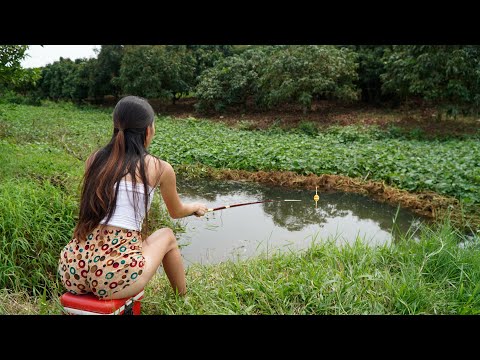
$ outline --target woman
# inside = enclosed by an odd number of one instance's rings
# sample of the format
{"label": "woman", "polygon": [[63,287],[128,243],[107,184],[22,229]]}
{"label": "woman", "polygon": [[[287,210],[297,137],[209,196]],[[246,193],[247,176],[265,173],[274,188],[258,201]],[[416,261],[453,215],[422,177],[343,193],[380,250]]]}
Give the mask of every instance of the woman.
{"label": "woman", "polygon": [[141,231],[144,217],[148,225],[148,213],[155,190],[159,188],[169,213],[174,219],[190,215],[203,216],[207,211],[206,205],[199,203],[183,204],[177,193],[175,172],[170,164],[148,153],[147,148],[155,135],[154,112],[149,103],[141,97],[128,96],[121,99],[114,108],[113,119],[114,131],[110,142],[87,159],[80,204],[79,219],[74,231],[73,238],[61,251],[58,272],[66,289],[74,294],[83,294],[91,292],[101,299],[116,299],[132,296],[140,292],[157,271],[161,263],[174,291],[182,295],[186,293],[186,282],[182,258],[173,231],[168,228],[158,229],[143,240]]}

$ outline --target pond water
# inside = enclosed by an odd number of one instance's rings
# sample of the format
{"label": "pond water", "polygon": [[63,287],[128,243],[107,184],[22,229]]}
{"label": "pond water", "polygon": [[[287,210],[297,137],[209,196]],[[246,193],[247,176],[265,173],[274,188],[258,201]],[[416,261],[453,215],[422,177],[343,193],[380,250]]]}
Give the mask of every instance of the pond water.
{"label": "pond water", "polygon": [[392,241],[392,229],[395,225],[398,232],[414,231],[422,222],[426,220],[406,210],[384,203],[377,202],[364,195],[349,193],[319,193],[319,200],[316,205],[313,198],[316,190],[294,189],[279,187],[271,187],[251,182],[229,181],[220,181],[203,179],[186,181],[178,177],[177,187],[180,198],[185,202],[203,202],[210,208],[269,199],[280,200],[293,199],[302,201],[296,202],[277,201],[231,208],[208,213],[203,217],[190,216],[179,220],[186,228],[185,233],[176,233],[186,268],[193,263],[212,264],[228,260],[237,260],[275,251],[293,251],[306,248],[314,241],[321,241],[331,237],[339,244],[347,242],[353,243],[358,238],[371,245],[381,244]]}

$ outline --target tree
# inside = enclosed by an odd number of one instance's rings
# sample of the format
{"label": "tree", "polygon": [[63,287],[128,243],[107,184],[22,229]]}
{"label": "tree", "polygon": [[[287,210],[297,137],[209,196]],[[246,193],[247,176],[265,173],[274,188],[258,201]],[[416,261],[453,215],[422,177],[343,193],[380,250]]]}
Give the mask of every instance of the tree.
{"label": "tree", "polygon": [[121,45],[102,45],[100,51],[97,50],[98,54],[94,72],[93,81],[91,85],[90,96],[103,99],[104,95],[112,95],[117,99],[121,92],[121,86],[118,78],[120,74],[120,69],[123,56],[124,47]]}
{"label": "tree", "polygon": [[381,76],[385,71],[384,61],[383,56],[387,48],[391,48],[391,45],[341,45],[340,48],[348,48],[356,52],[358,65],[358,79],[355,83],[361,91],[361,99],[366,102],[378,104],[382,101],[388,99],[382,91],[382,83]]}
{"label": "tree", "polygon": [[478,112],[480,105],[480,45],[397,45],[384,53],[385,72],[382,76],[383,85],[382,89],[386,93],[398,93],[404,100],[416,95],[440,107],[451,115],[456,115],[459,111],[466,112]]}
{"label": "tree", "polygon": [[125,51],[120,70],[120,82],[125,93],[151,98],[159,98],[170,99],[174,103],[179,98],[189,93],[194,80],[195,68],[195,62],[190,52],[183,46],[158,46],[143,45],[141,46],[126,46],[124,50]]}
{"label": "tree", "polygon": [[75,71],[71,79],[74,85],[71,94],[71,98],[79,104],[85,99],[92,96],[95,79],[95,73],[97,69],[97,59],[95,58],[75,59]]}
{"label": "tree", "polygon": [[289,45],[287,46],[274,46],[272,51],[259,71],[259,90],[260,102],[270,108],[280,103],[295,102],[301,104],[305,113],[311,108],[312,100],[319,96],[344,100],[357,100],[358,92],[354,82],[358,79],[357,71],[356,54],[351,50],[328,45]]}
{"label": "tree", "polygon": [[163,84],[164,88],[170,92],[171,99],[173,104],[183,96],[187,96],[194,87],[196,76],[196,60],[194,56],[187,46],[170,46],[165,47],[165,63],[167,68],[164,74]]}
{"label": "tree", "polygon": [[135,95],[149,98],[168,97],[168,93],[162,86],[163,71],[166,67],[164,63],[163,58],[159,53],[164,50],[158,47],[142,45],[140,46],[125,46],[124,52],[124,56],[122,60],[120,71],[120,81],[125,94]]}
{"label": "tree", "polygon": [[21,61],[27,56],[26,52],[30,46],[26,45],[0,45],[0,86],[2,87],[11,88],[17,86],[26,86],[29,84],[35,84],[40,77],[40,73],[38,69],[25,69],[21,67]]}
{"label": "tree", "polygon": [[249,96],[255,96],[258,77],[257,71],[260,66],[261,61],[265,58],[265,49],[252,49],[244,52],[239,55],[235,55],[223,58],[216,62],[214,66],[203,71],[198,79],[198,83],[195,89],[195,95],[198,100],[196,107],[200,112],[212,110],[221,111],[232,105],[243,105],[245,108]]}
{"label": "tree", "polygon": [[44,67],[41,73],[42,77],[39,86],[44,96],[54,100],[67,99],[73,99],[73,95],[75,91],[75,83],[78,64],[75,64],[71,59],[60,57],[60,59]]}
{"label": "tree", "polygon": [[210,68],[214,66],[217,62],[225,58],[234,54],[234,46],[230,45],[189,45],[185,46],[191,51],[195,59],[195,82],[191,85],[196,86],[198,82],[198,78],[205,70]]}

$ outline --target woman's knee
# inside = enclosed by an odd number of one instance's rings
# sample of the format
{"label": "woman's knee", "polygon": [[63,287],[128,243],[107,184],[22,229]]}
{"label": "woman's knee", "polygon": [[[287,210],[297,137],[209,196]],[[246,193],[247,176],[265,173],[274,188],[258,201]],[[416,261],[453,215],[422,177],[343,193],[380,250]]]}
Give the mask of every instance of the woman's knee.
{"label": "woman's knee", "polygon": [[168,248],[173,248],[178,247],[175,235],[172,229],[168,228],[162,228],[157,230],[154,233],[148,237],[150,238],[148,239],[152,238],[156,240],[163,241],[167,243]]}

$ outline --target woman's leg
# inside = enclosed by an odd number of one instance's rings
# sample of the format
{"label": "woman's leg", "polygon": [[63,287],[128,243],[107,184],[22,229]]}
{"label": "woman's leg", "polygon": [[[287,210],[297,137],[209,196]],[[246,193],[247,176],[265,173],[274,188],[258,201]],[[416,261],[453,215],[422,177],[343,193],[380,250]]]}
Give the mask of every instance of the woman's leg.
{"label": "woman's leg", "polygon": [[169,228],[162,228],[154,232],[143,241],[142,252],[146,261],[144,271],[140,278],[131,285],[112,295],[109,299],[117,299],[135,295],[142,290],[156,273],[163,261],[163,267],[173,289],[182,295],[186,293],[186,283],[184,267],[179,248],[173,231]]}
{"label": "woman's leg", "polygon": [[144,257],[145,257],[148,265],[149,260],[155,267],[151,276],[153,276],[157,271],[161,263],[173,289],[182,295],[186,293],[186,282],[183,262],[176,238],[173,232],[170,228],[163,228],[156,231],[147,238],[144,243],[143,248]]}

